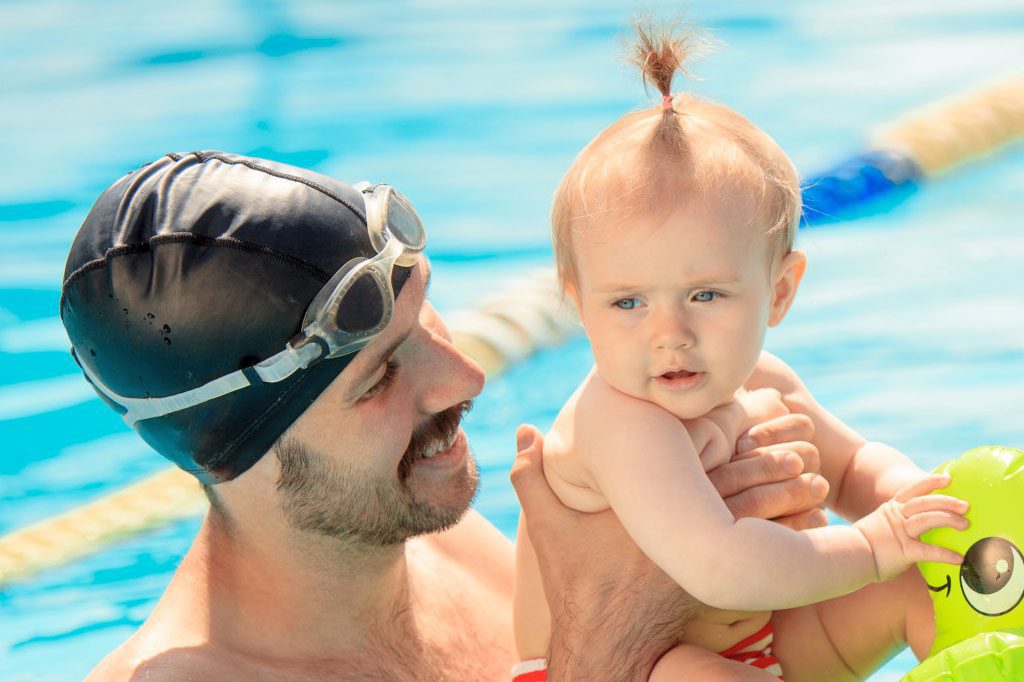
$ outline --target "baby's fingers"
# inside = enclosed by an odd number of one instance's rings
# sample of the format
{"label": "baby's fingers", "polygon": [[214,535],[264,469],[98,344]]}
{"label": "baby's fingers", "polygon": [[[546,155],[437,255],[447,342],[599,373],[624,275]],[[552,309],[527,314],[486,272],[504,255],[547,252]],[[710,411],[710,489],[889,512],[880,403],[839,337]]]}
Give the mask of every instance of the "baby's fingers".
{"label": "baby's fingers", "polygon": [[963,556],[952,550],[942,547],[921,542],[916,542],[915,551],[910,552],[912,558],[917,561],[944,563],[959,565],[963,563]]}
{"label": "baby's fingers", "polygon": [[899,502],[906,502],[911,498],[925,495],[933,491],[946,487],[950,484],[951,479],[948,475],[942,474],[929,474],[921,479],[910,484],[899,490],[896,494],[893,499]]}
{"label": "baby's fingers", "polygon": [[932,511],[947,511],[962,515],[968,511],[969,503],[961,499],[945,495],[932,494],[912,498],[903,504],[903,514],[908,517],[920,513]]}
{"label": "baby's fingers", "polygon": [[969,522],[961,515],[947,511],[928,511],[907,517],[905,527],[908,534],[915,539],[930,530],[941,527],[947,527],[962,531],[969,527]]}

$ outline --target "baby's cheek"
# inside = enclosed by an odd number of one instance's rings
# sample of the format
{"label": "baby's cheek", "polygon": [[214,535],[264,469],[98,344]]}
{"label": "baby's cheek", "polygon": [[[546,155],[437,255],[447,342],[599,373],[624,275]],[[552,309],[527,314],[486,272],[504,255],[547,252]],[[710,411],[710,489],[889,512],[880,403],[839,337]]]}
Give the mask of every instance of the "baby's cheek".
{"label": "baby's cheek", "polygon": [[648,384],[650,380],[649,371],[644,358],[642,354],[638,352],[632,352],[626,357],[622,358],[620,374],[622,382],[628,384],[629,388],[629,392],[641,397],[645,397],[649,388]]}

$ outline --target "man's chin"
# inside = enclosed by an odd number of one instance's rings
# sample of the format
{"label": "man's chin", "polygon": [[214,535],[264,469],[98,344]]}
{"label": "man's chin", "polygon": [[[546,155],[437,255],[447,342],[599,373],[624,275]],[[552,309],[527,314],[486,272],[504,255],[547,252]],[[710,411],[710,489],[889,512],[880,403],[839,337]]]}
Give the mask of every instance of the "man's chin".
{"label": "man's chin", "polygon": [[416,518],[433,520],[430,529],[424,526],[418,534],[443,531],[457,524],[467,512],[475,497],[479,486],[479,476],[473,457],[467,457],[466,466],[440,485],[434,479],[421,480],[414,468],[406,484],[412,498],[412,502],[417,511]]}
{"label": "man's chin", "polygon": [[326,457],[296,444],[286,443],[277,450],[283,471],[278,485],[280,506],[292,526],[297,530],[372,547],[390,547],[414,536],[441,531],[455,525],[465,513],[473,499],[478,485],[477,469],[471,456],[466,456],[462,462],[448,467],[443,476],[437,467],[413,465],[405,480],[371,476],[352,467],[333,466]]}

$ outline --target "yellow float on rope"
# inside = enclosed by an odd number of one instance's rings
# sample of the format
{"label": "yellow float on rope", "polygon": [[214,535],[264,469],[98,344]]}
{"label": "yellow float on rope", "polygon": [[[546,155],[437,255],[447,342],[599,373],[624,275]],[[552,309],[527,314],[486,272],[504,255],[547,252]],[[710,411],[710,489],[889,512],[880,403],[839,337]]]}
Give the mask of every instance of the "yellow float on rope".
{"label": "yellow float on rope", "polygon": [[915,161],[926,176],[934,177],[966,162],[976,160],[1024,137],[1024,73],[981,88],[943,100],[922,108],[877,129],[869,142],[869,149],[899,152]]}

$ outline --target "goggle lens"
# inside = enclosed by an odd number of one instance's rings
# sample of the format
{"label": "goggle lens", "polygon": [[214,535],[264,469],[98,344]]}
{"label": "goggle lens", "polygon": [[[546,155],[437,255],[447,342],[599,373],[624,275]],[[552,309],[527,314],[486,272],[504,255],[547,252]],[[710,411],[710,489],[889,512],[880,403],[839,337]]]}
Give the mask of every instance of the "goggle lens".
{"label": "goggle lens", "polygon": [[403,245],[415,249],[421,249],[425,240],[425,230],[415,211],[407,201],[395,191],[390,193],[387,209],[386,221],[388,228]]}
{"label": "goggle lens", "polygon": [[345,332],[355,334],[370,332],[380,325],[383,320],[385,312],[385,292],[382,291],[380,279],[371,271],[367,271],[355,279],[344,293],[337,307],[338,312],[335,321],[336,327]]}

